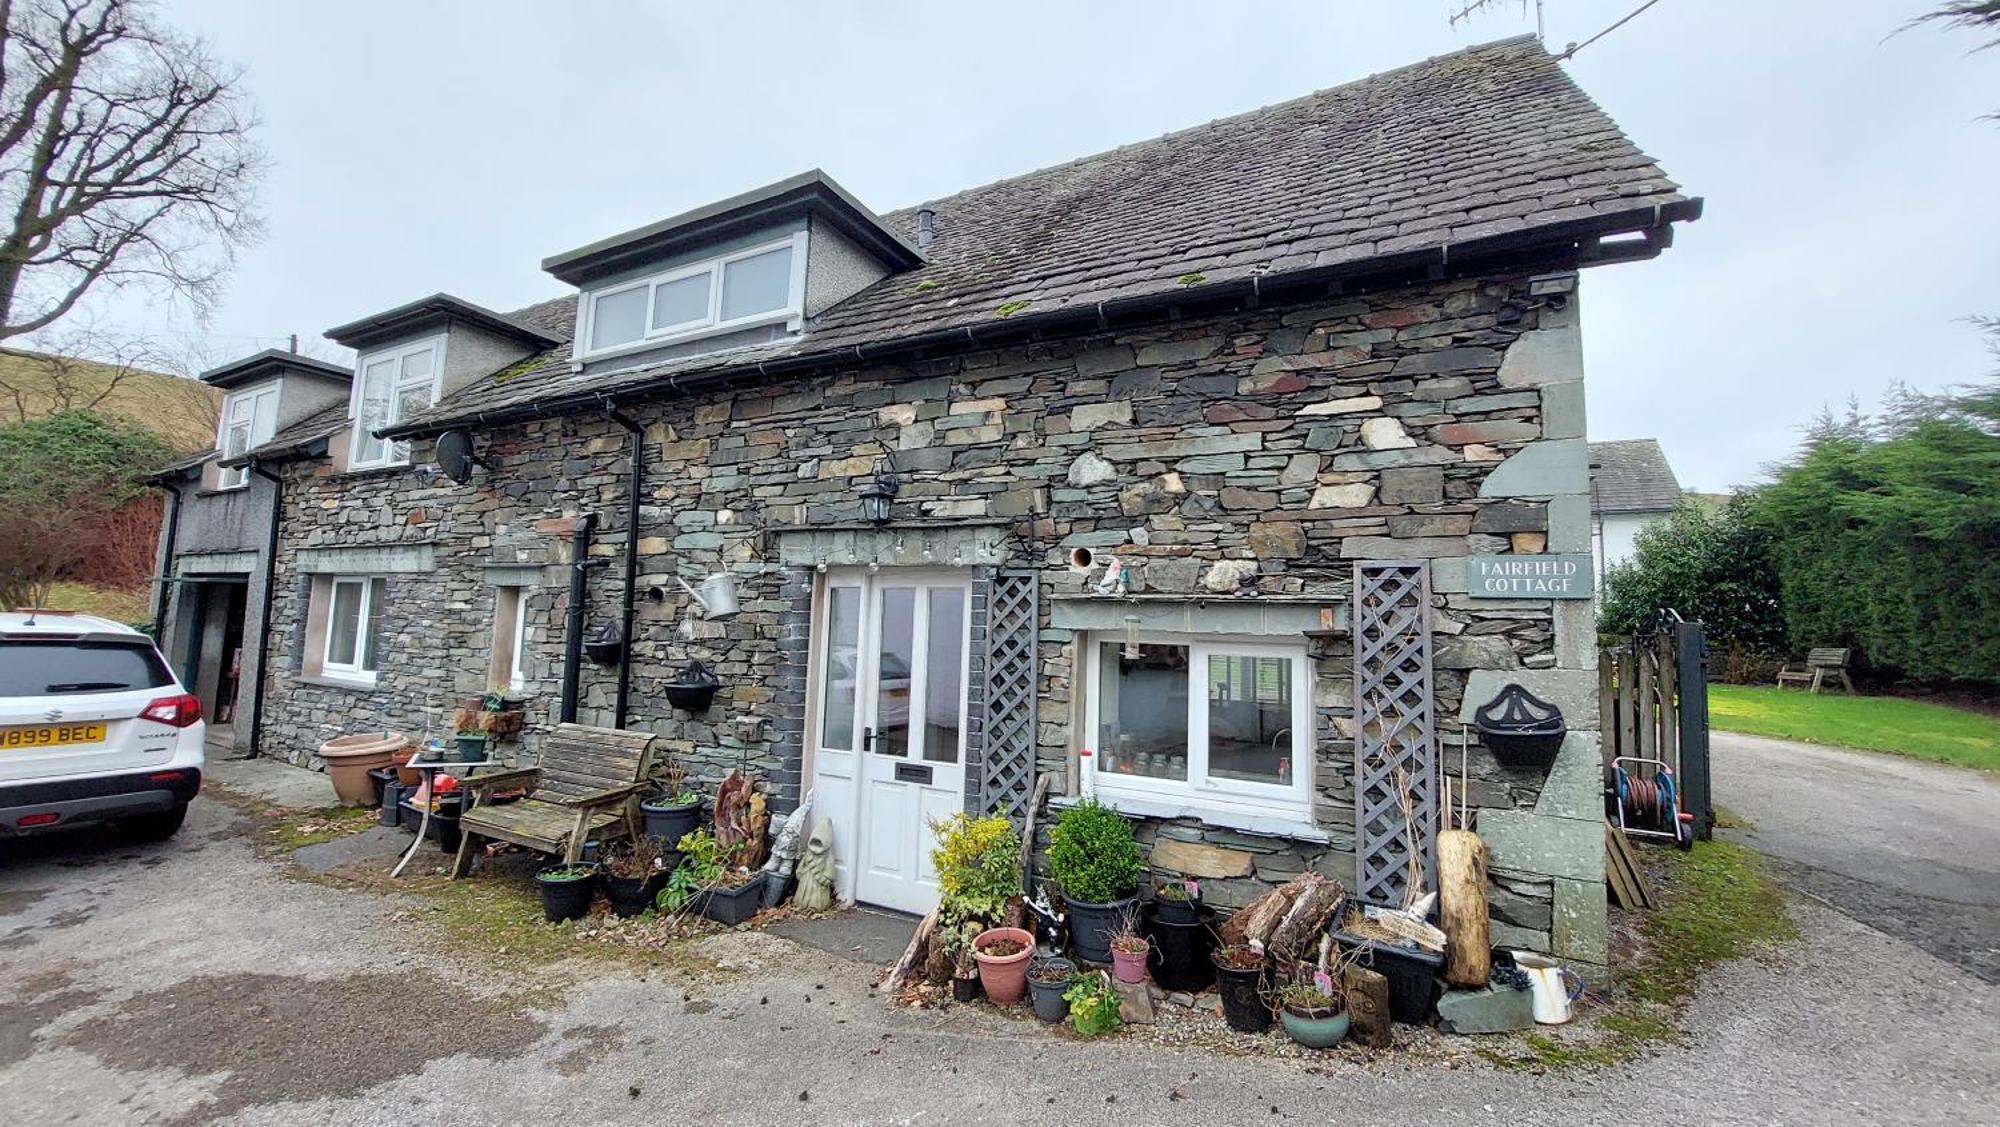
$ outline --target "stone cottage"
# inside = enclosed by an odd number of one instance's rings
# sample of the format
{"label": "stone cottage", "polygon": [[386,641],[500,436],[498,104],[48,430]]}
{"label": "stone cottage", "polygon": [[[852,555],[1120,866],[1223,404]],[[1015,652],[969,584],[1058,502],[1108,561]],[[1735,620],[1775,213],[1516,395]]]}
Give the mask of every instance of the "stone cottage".
{"label": "stone cottage", "polygon": [[[359,353],[347,399],[220,463],[255,466],[279,479],[264,748],[303,763],[333,734],[386,727],[446,736],[456,700],[494,689],[524,699],[532,719],[518,754],[561,717],[647,729],[697,778],[749,769],[787,810],[809,789],[834,828],[841,897],[918,912],[934,902],[926,819],[960,809],[1022,812],[1041,777],[1059,804],[1088,791],[1136,820],[1157,874],[1196,874],[1225,906],[1311,867],[1380,899],[1408,869],[1398,791],[1435,810],[1438,759],[1456,776],[1466,718],[1511,683],[1561,707],[1573,733],[1551,769],[1510,770],[1469,739],[1464,787],[1493,852],[1497,941],[1599,963],[1606,952],[1578,270],[1657,255],[1699,209],[1588,100],[1532,38],[1469,49],[1289,102],[880,216],[816,171],[543,260],[575,294],[505,316],[442,294],[332,331]],[[672,709],[663,690],[698,660],[724,685],[706,712]],[[739,613],[707,616],[682,584],[733,581]],[[605,665],[580,653],[584,633],[625,647]],[[472,458],[451,458],[461,485],[438,466],[439,437]]]}

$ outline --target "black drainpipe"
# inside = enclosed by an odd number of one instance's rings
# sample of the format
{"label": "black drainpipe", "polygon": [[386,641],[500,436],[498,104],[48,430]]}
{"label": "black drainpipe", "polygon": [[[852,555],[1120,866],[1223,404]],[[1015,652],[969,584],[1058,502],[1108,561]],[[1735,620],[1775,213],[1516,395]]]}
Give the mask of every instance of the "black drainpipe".
{"label": "black drainpipe", "polygon": [[155,481],[154,485],[169,494],[170,498],[163,537],[163,552],[161,585],[157,593],[153,622],[153,638],[156,646],[162,645],[166,617],[175,590],[173,576],[182,494],[178,485]]}
{"label": "black drainpipe", "polygon": [[585,513],[578,518],[571,535],[571,571],[566,626],[560,709],[560,721],[572,724],[576,718],[588,571],[595,566],[602,566],[603,562],[589,558],[589,548],[597,519],[596,513]]}
{"label": "black drainpipe", "polygon": [[622,638],[615,705],[614,727],[623,729],[627,722],[631,666],[634,643],[635,597],[638,554],[637,550],[644,465],[644,431],[638,424],[608,402],[604,408],[607,416],[626,430],[630,437],[630,463],[628,484],[622,601]]}
{"label": "black drainpipe", "polygon": [[258,642],[257,676],[252,696],[250,756],[261,756],[262,721],[268,672],[272,612],[275,590],[275,562],[278,545],[283,499],[283,483],[281,478],[267,470],[261,463],[253,460],[247,464],[250,472],[272,483],[271,513],[262,563],[265,588],[260,614]]}

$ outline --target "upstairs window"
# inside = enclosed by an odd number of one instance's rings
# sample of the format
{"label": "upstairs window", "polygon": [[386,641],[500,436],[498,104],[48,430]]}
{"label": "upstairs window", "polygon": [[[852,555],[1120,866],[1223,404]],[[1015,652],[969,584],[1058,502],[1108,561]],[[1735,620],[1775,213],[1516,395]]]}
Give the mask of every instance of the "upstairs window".
{"label": "upstairs window", "polygon": [[349,467],[360,468],[408,464],[409,444],[378,439],[373,432],[393,425],[435,403],[445,344],[441,336],[362,356],[358,364],[351,415],[355,423]]}
{"label": "upstairs window", "polygon": [[662,273],[591,294],[586,304],[587,324],[579,335],[583,356],[635,350],[685,339],[796,319],[802,306],[803,234]]}
{"label": "upstairs window", "polygon": [[[218,439],[218,452],[224,459],[238,457],[270,439],[275,431],[278,384],[270,383],[261,386],[233,391],[225,399]],[[250,471],[246,466],[219,470],[217,489],[239,489],[247,485]]]}

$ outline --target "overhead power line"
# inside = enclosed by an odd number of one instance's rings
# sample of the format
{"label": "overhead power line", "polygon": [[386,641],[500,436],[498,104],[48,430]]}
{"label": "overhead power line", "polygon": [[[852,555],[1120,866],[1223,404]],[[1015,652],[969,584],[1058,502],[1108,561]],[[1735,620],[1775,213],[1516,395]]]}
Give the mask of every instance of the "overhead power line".
{"label": "overhead power line", "polygon": [[1647,0],[1631,12],[1581,43],[1572,43],[1557,57],[1562,60],[1570,59],[1580,50],[1591,45],[1617,29],[1656,4],[1660,0]]}

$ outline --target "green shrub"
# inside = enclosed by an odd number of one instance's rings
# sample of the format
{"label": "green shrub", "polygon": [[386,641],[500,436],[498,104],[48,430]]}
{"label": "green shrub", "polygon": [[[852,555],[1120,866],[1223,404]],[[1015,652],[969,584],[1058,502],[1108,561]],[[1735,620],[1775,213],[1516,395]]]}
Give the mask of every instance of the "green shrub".
{"label": "green shrub", "polygon": [[1119,1026],[1119,998],[1105,975],[1099,972],[1076,977],[1066,989],[1063,996],[1070,1004],[1070,1015],[1073,1026],[1079,1033],[1090,1037],[1114,1031]]}
{"label": "green shrub", "polygon": [[1106,903],[1135,895],[1145,860],[1129,823],[1115,811],[1089,798],[1063,811],[1052,828],[1047,856],[1051,878],[1065,898],[1088,903]]}
{"label": "green shrub", "polygon": [[678,912],[692,902],[699,893],[721,882],[724,871],[725,849],[709,830],[700,828],[682,836],[677,845],[683,857],[656,898],[656,907],[662,911]]}
{"label": "green shrub", "polygon": [[962,811],[945,820],[930,823],[938,841],[930,856],[937,871],[946,917],[962,920],[972,918],[993,921],[1000,917],[1009,899],[1023,893],[1020,869],[1021,840],[1007,817],[996,815],[975,818]]}

